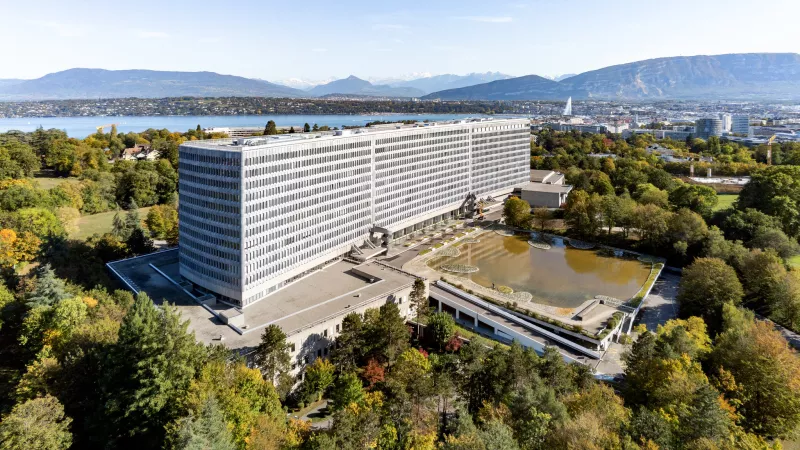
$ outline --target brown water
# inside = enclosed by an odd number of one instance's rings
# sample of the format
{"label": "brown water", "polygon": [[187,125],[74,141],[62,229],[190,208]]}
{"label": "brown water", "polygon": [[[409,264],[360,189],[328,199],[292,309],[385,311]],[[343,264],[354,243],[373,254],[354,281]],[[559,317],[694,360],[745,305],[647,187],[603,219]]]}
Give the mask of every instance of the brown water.
{"label": "brown water", "polygon": [[[604,295],[626,300],[637,293],[649,275],[649,266],[634,259],[604,254],[596,249],[581,250],[566,246],[560,238],[551,240],[552,249],[542,250],[528,245],[528,235],[505,237],[490,231],[479,236],[480,243],[460,245],[461,256],[455,257],[438,257],[431,260],[428,265],[449,277],[460,277],[467,278],[483,286],[491,288],[493,284],[509,286],[516,291],[526,291],[533,295],[532,301],[557,307],[574,308],[597,295]],[[464,264],[478,267],[480,271],[470,274],[456,274],[439,269],[442,264]]]}

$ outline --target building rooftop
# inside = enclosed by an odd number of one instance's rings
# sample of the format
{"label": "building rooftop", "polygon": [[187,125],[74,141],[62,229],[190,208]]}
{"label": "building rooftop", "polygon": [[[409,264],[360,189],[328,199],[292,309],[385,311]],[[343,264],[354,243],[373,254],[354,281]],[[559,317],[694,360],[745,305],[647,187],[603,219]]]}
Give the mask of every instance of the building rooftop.
{"label": "building rooftop", "polygon": [[563,193],[569,193],[574,187],[570,185],[549,184],[534,182],[530,182],[526,184],[521,186],[520,189],[524,191],[544,192]]}
{"label": "building rooftop", "polygon": [[332,140],[340,138],[358,136],[370,133],[378,133],[397,132],[417,128],[430,128],[451,126],[469,123],[487,123],[512,120],[529,120],[522,118],[468,118],[468,119],[433,122],[418,122],[411,124],[397,123],[373,125],[375,126],[339,130],[303,133],[290,133],[274,135],[237,138],[218,139],[198,141],[187,141],[181,145],[191,147],[236,152],[253,148],[275,147],[300,142],[316,140]]}
{"label": "building rooftop", "polygon": [[[346,261],[338,261],[287,286],[258,302],[241,310],[244,320],[243,334],[238,333],[193,299],[182,289],[168,279],[179,281],[177,250],[171,250],[133,259],[125,260],[109,265],[137,289],[146,292],[157,305],[166,301],[176,305],[183,318],[190,321],[189,329],[194,332],[197,340],[206,344],[222,342],[231,349],[244,349],[256,346],[260,341],[263,328],[271,324],[276,324],[290,337],[302,330],[353,310],[359,306],[412,285],[416,277],[401,270],[376,262],[368,262],[360,265]],[[240,311],[226,305],[218,304],[209,307],[216,313],[232,317]],[[153,267],[161,271],[164,275],[157,272]]]}

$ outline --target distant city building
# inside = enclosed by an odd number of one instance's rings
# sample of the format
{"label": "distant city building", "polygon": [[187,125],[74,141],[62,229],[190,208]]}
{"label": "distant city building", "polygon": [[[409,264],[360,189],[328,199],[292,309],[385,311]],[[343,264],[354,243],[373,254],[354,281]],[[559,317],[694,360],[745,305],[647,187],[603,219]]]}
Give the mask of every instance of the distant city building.
{"label": "distant city building", "polygon": [[661,130],[643,129],[623,130],[622,134],[623,138],[627,138],[635,134],[651,134],[657,139],[670,139],[678,141],[683,141],[690,137],[694,136],[694,127],[679,127],[681,130]]}
{"label": "distant city building", "polygon": [[301,133],[249,138],[185,142],[179,149],[180,276],[195,288],[235,306],[247,307],[362,245],[367,247],[390,246],[392,241],[431,224],[473,212],[478,199],[498,197],[529,181],[530,132],[528,119],[474,120],[396,126],[392,129],[371,129],[341,130],[335,134]]}
{"label": "distant city building", "polygon": [[203,130],[207,133],[223,133],[227,134],[231,138],[235,138],[255,136],[261,135],[264,131],[265,127],[214,127]]}
{"label": "distant city building", "polygon": [[731,132],[738,135],[749,136],[751,135],[750,128],[750,120],[749,116],[745,115],[733,115],[731,125]]}
{"label": "distant city building", "polygon": [[695,137],[707,140],[712,136],[721,137],[723,129],[722,122],[719,118],[704,118],[696,120],[695,124]]}
{"label": "distant city building", "polygon": [[723,132],[729,132],[731,131],[732,123],[732,115],[728,113],[720,113],[719,117],[722,123]]}
{"label": "distant city building", "polygon": [[542,124],[541,128],[550,128],[554,131],[561,131],[565,132],[574,130],[576,131],[597,134],[605,133],[609,130],[606,125],[598,124],[582,124],[560,123],[546,123]]}

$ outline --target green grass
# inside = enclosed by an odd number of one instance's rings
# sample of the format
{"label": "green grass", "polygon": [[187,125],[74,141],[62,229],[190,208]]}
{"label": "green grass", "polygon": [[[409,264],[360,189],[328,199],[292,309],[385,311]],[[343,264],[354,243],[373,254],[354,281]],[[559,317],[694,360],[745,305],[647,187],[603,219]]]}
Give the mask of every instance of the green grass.
{"label": "green grass", "polygon": [[795,255],[787,260],[787,261],[789,265],[794,267],[800,269],[800,255]]}
{"label": "green grass", "polygon": [[[112,227],[113,218],[116,212],[114,211],[79,217],[76,222],[76,231],[70,234],[70,239],[84,240],[94,234],[102,234],[111,231]],[[144,219],[149,211],[150,207],[139,208],[140,217]],[[121,214],[125,213],[123,210]]]}
{"label": "green grass", "polygon": [[59,185],[64,182],[75,183],[80,181],[76,178],[49,177],[36,177],[31,179],[39,184],[40,188],[45,189],[50,189]]}
{"label": "green grass", "polygon": [[735,194],[724,194],[722,195],[718,195],[718,201],[717,205],[712,210],[717,211],[726,209],[733,208],[733,203],[737,200],[739,196]]}
{"label": "green grass", "polygon": [[486,343],[487,343],[491,346],[498,345],[502,348],[506,349],[510,349],[509,345],[503,342],[498,341],[479,334],[465,327],[460,324],[456,323],[456,328],[457,332],[460,336],[469,340],[477,339],[482,339]]}

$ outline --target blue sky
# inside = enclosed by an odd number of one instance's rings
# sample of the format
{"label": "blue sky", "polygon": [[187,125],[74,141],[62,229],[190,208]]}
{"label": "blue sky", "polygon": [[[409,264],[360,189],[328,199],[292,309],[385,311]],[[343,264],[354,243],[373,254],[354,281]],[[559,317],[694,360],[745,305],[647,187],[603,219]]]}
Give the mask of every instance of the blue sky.
{"label": "blue sky", "polygon": [[438,74],[499,71],[512,75],[576,73],[615,64],[663,56],[749,52],[800,52],[800,0],[777,0],[764,4],[747,0],[637,0],[481,0],[402,2],[391,1],[246,1],[198,0],[186,1],[0,0],[1,78],[35,78],[51,72],[76,67],[199,71],[204,70],[271,80],[290,78],[323,79],[334,76],[384,77],[419,72]]}

